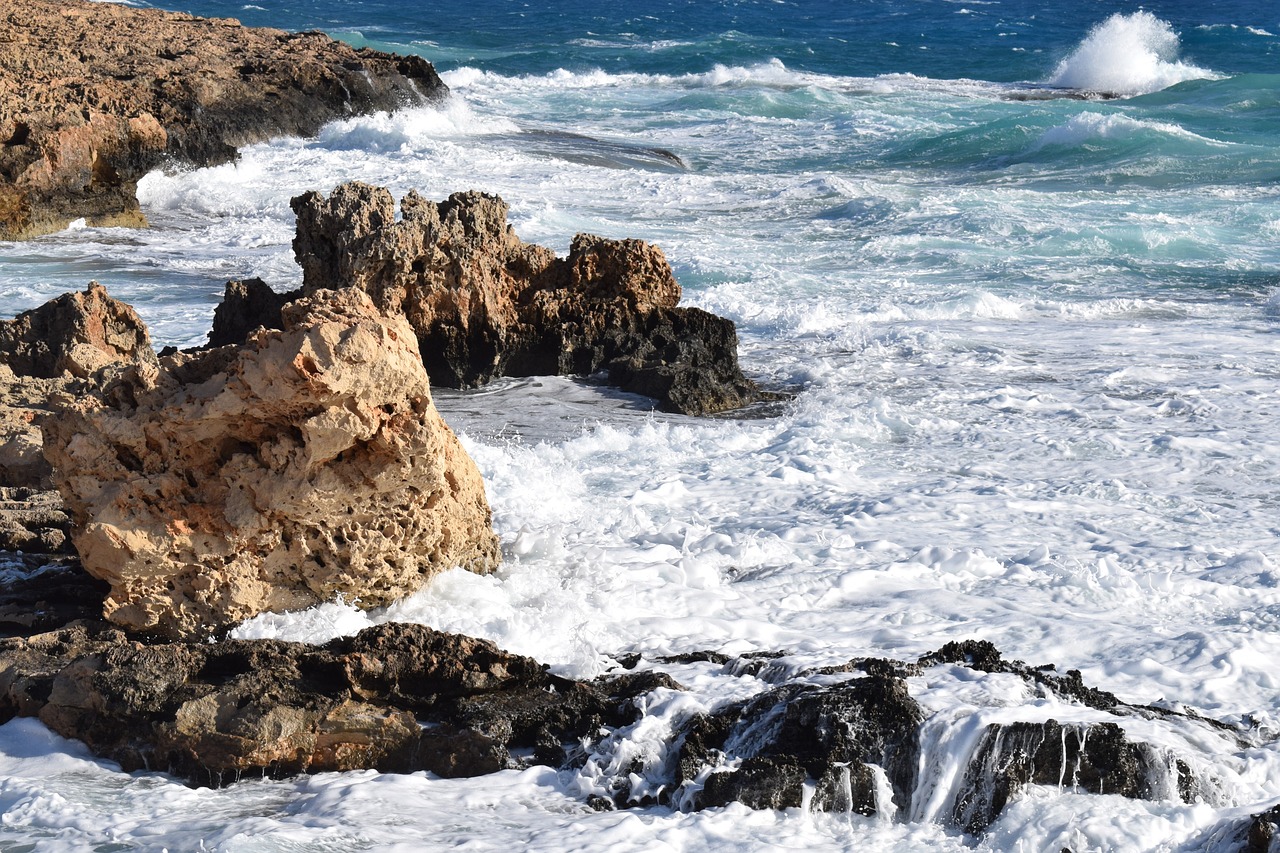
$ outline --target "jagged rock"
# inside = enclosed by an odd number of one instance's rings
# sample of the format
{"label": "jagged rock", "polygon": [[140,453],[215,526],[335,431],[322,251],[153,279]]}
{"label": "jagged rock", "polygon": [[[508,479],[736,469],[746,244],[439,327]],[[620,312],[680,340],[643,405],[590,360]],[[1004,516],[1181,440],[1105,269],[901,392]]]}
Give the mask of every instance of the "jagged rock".
{"label": "jagged rock", "polygon": [[1280,805],[1276,805],[1264,812],[1254,815],[1248,827],[1241,853],[1271,853],[1275,848],[1280,837]]}
{"label": "jagged rock", "polygon": [[99,618],[108,585],[86,574],[76,560],[64,558],[52,559],[46,555],[27,555],[5,554],[0,561],[0,636],[23,636],[57,630],[76,620]]}
{"label": "jagged rock", "polygon": [[[700,807],[723,805],[736,800],[756,808],[799,807],[806,778],[817,784],[811,808],[874,814],[878,810],[874,765],[884,771],[897,804],[908,804],[915,784],[919,746],[918,731],[923,714],[901,678],[874,674],[833,686],[785,685],[711,715],[695,718],[685,731],[679,758],[679,783],[690,783],[705,775],[697,801]],[[735,770],[716,770],[717,764],[738,760],[742,763]]]}
{"label": "jagged rock", "polygon": [[1044,723],[1015,723],[989,726],[971,757],[954,804],[952,822],[970,833],[979,833],[997,818],[1010,798],[1026,784],[1052,785],[1094,793],[1118,794],[1130,798],[1152,800],[1172,795],[1191,803],[1195,795],[1194,779],[1187,765],[1146,743],[1130,742],[1116,723],[1061,724],[1051,719]]}
{"label": "jagged rock", "polygon": [[[490,643],[414,625],[384,624],[321,646],[267,640],[146,644],[104,626],[79,623],[53,633],[0,641],[0,720],[34,715],[60,735],[82,740],[93,752],[119,762],[125,770],[168,770],[201,783],[223,784],[247,775],[272,775],[371,768],[396,772],[427,770],[446,776],[478,775],[515,765],[511,751],[576,741],[605,725],[623,726],[639,716],[633,700],[650,684],[628,678],[590,683],[555,678],[534,660],[501,651]],[[478,708],[488,709],[483,730],[472,723]],[[506,714],[513,706],[524,713],[518,720]]]}
{"label": "jagged rock", "polygon": [[70,553],[69,537],[70,521],[60,496],[56,491],[27,488],[0,487],[0,551],[51,554]]}
{"label": "jagged rock", "polygon": [[255,329],[262,327],[273,329],[282,329],[282,310],[284,306],[300,297],[302,291],[293,291],[283,294],[277,293],[261,279],[255,279],[227,281],[223,300],[215,310],[212,329],[208,336],[208,347],[215,347],[243,343]]}
{"label": "jagged rock", "polygon": [[546,248],[522,242],[507,223],[507,206],[500,198],[475,192],[457,193],[436,204],[411,191],[402,199],[399,220],[390,191],[355,182],[338,186],[327,199],[314,191],[292,200],[299,224],[293,250],[304,272],[304,292],[350,286],[364,290],[384,312],[404,314],[416,332],[431,381],[451,387],[475,386],[501,376],[609,373],[611,383],[656,398],[663,409],[701,415],[739,407],[766,397],[742,374],[737,365],[737,337],[731,322],[694,308],[677,308],[681,291],[661,250],[638,240],[610,240],[582,233],[574,238],[568,258],[558,259]]}
{"label": "jagged rock", "polygon": [[51,400],[58,395],[81,395],[98,390],[109,368],[141,363],[154,364],[156,359],[146,327],[131,307],[110,297],[102,286],[92,281],[83,293],[68,293],[8,321],[0,321],[0,487],[51,488],[50,469],[42,454],[41,423],[50,413]]}
{"label": "jagged rock", "polygon": [[279,136],[311,136],[327,121],[444,97],[447,89],[426,60],[352,48],[318,32],[290,34],[280,30],[248,28],[231,19],[206,19],[176,13],[82,0],[23,0],[21,5],[0,18],[0,164],[0,239],[18,239],[60,229],[82,216],[95,225],[145,225],[136,196],[137,181],[152,169],[175,164],[205,166],[232,161],[239,146]]}
{"label": "jagged rock", "polygon": [[265,611],[296,609],[341,596],[367,607],[385,605],[417,589],[438,571],[460,565],[487,572],[499,559],[480,473],[435,409],[413,333],[402,318],[384,318],[361,291],[318,292],[287,307],[282,330],[261,330],[247,345],[176,355],[130,369],[98,399],[73,400],[44,425],[45,451],[74,521],[72,539],[87,571],[112,585],[104,607],[107,618],[127,628],[178,636],[202,635]]}
{"label": "jagged rock", "polygon": [[72,377],[84,379],[112,363],[155,362],[156,358],[145,325],[131,307],[108,296],[106,289],[96,282],[91,282],[83,293],[67,293],[33,310],[24,312],[11,321],[0,321],[0,362],[8,366],[15,376],[46,378]]}

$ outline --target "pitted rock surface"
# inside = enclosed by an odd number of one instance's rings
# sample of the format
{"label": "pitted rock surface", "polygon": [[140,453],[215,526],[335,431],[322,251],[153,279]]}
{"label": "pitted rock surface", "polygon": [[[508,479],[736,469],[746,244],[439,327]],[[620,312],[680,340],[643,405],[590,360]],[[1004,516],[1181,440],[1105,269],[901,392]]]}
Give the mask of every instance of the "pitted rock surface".
{"label": "pitted rock surface", "polygon": [[104,615],[119,626],[176,637],[205,635],[264,611],[291,610],[342,597],[366,607],[385,605],[418,589],[434,574],[457,565],[488,572],[499,557],[480,474],[434,407],[414,334],[401,317],[384,317],[359,290],[315,293],[286,307],[282,330],[262,330],[247,344],[173,356],[133,367],[104,390],[104,397],[72,400],[44,424],[45,452],[74,522],[72,539],[87,572],[111,584]]}

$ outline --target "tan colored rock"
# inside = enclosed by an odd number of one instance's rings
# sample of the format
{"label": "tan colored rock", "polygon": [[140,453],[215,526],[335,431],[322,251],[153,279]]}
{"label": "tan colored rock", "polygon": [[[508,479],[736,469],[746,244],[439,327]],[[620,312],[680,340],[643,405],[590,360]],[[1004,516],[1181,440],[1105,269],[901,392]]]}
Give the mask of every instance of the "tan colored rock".
{"label": "tan colored rock", "polygon": [[245,27],[230,19],[206,19],[179,13],[83,0],[12,0],[0,4],[0,239],[19,239],[63,228],[71,221],[83,217],[92,225],[146,225],[136,197],[137,182],[147,171],[176,164],[211,165],[232,160],[239,146],[280,136],[309,136],[330,120],[442,98],[448,90],[424,59],[353,48],[324,35]]}
{"label": "tan colored rock", "polygon": [[352,286],[368,292],[382,311],[404,315],[417,333],[427,370],[435,384],[457,387],[481,385],[499,376],[591,374],[607,370],[612,384],[656,398],[661,408],[693,415],[734,409],[768,397],[743,375],[737,362],[737,337],[732,322],[695,308],[676,307],[682,292],[661,249],[638,239],[614,240],[586,234],[576,235],[564,260],[545,247],[524,243],[507,223],[508,208],[501,198],[477,192],[456,193],[435,204],[411,190],[401,201],[399,218],[389,190],[352,182],[335,188],[328,198],[312,191],[291,201],[298,218],[294,252],[304,274],[303,292]]}
{"label": "tan colored rock", "polygon": [[457,565],[488,572],[499,559],[480,474],[434,407],[413,332],[401,318],[387,318],[358,290],[318,293],[285,307],[282,330],[259,330],[244,348],[230,346],[139,365],[106,390],[107,403],[78,400],[44,425],[45,452],[74,520],[72,539],[88,573],[111,583],[104,615],[121,626],[173,636],[201,636],[264,611],[283,611],[343,597],[367,607],[387,604],[419,588],[431,575]]}
{"label": "tan colored rock", "polygon": [[67,293],[10,321],[0,321],[0,487],[51,488],[49,467],[42,454],[41,423],[49,414],[52,400],[59,396],[93,394],[112,370],[136,363],[156,363],[147,328],[132,307],[111,298],[102,286],[92,281],[83,293]]}

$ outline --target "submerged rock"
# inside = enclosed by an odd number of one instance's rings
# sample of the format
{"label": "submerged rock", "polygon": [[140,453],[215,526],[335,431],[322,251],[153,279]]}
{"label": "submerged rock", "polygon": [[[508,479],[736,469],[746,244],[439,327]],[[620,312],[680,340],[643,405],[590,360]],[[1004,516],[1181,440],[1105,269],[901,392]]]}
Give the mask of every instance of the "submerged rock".
{"label": "submerged rock", "polygon": [[563,748],[607,725],[622,726],[639,716],[633,699],[655,685],[630,678],[581,683],[552,676],[535,660],[501,651],[490,643],[414,625],[384,624],[321,646],[265,640],[234,640],[217,643],[144,643],[106,626],[80,623],[55,632],[0,641],[0,722],[16,716],[35,716],[60,735],[81,740],[97,754],[119,762],[124,770],[167,770],[201,784],[222,784],[250,776],[374,768],[394,772],[430,771],[448,777],[479,775],[517,765],[512,751],[537,750],[563,760]]}
{"label": "submerged rock", "polygon": [[104,614],[119,626],[173,636],[203,635],[261,612],[297,609],[341,596],[367,607],[387,604],[417,589],[437,572],[460,565],[486,572],[498,563],[498,549],[479,471],[435,410],[413,332],[401,318],[385,318],[360,291],[319,292],[286,308],[281,330],[262,330],[243,347],[225,347],[134,366],[106,389],[104,399],[73,400],[44,425],[45,453],[74,521],[72,539],[87,571],[111,584]]}
{"label": "submerged rock", "polygon": [[19,239],[60,229],[79,217],[94,225],[144,225],[136,194],[137,181],[152,169],[174,165],[210,166],[233,160],[239,146],[280,136],[311,136],[330,120],[442,98],[448,91],[426,60],[352,48],[318,32],[298,33],[243,27],[232,19],[205,19],[177,13],[83,0],[23,0],[20,13],[0,14],[0,164],[0,239]]}
{"label": "submerged rock", "polygon": [[[710,715],[694,719],[685,732],[679,758],[679,784],[701,782],[701,791],[693,796],[700,807],[720,806],[736,800],[754,808],[800,807],[806,780],[816,785],[811,807],[822,811],[851,811],[867,815],[889,810],[885,787],[897,805],[909,804],[916,780],[920,723],[924,715],[901,678],[883,672],[832,686],[786,685]],[[718,769],[736,763],[736,769]]]}
{"label": "submerged rock", "polygon": [[401,202],[399,219],[389,190],[353,182],[337,187],[327,199],[314,191],[292,200],[299,221],[294,251],[304,273],[304,292],[351,286],[367,292],[381,310],[405,316],[416,332],[431,381],[454,388],[480,385],[500,376],[608,373],[613,385],[655,398],[663,409],[692,414],[706,414],[740,407],[765,397],[737,366],[737,337],[732,322],[697,309],[676,307],[682,292],[661,250],[640,240],[611,240],[582,233],[574,238],[568,258],[559,259],[547,248],[522,242],[507,223],[507,206],[500,198],[475,192],[457,193],[436,204],[411,191]]}
{"label": "submerged rock", "polygon": [[954,804],[951,821],[970,833],[978,833],[992,823],[1020,789],[1029,784],[1050,785],[1078,792],[1119,795],[1135,799],[1153,800],[1172,798],[1187,802],[1194,802],[1194,780],[1186,764],[1147,743],[1132,743],[1116,723],[1064,724],[1051,720],[1043,723],[1016,723],[988,726],[970,760]]}

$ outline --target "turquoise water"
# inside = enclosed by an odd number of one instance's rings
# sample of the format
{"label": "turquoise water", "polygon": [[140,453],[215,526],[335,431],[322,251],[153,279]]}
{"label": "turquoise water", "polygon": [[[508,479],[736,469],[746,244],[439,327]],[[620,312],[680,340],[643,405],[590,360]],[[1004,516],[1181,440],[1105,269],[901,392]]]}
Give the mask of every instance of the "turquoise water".
{"label": "turquoise water", "polygon": [[[139,848],[325,850],[440,848],[770,850],[785,842],[813,850],[1232,850],[1236,822],[1280,800],[1280,526],[1277,522],[1280,311],[1280,15],[1274,3],[964,2],[398,3],[391,2],[175,3],[173,8],[293,29],[320,28],[353,42],[420,53],[437,64],[454,94],[445,105],[336,122],[315,138],[249,146],[236,165],[147,176],[139,191],[151,230],[77,229],[0,249],[0,308],[8,315],[96,278],[139,308],[160,344],[200,344],[226,279],[258,275],[282,290],[297,284],[290,196],[355,178],[437,198],[471,187],[503,195],[519,235],[564,252],[576,231],[657,241],[675,267],[687,300],[738,322],[744,368],[765,383],[799,391],[783,417],[761,421],[671,419],[564,378],[501,382],[483,392],[437,397],[484,473],[506,564],[490,579],[454,572],[394,609],[369,615],[338,603],[244,625],[243,635],[318,640],[394,617],[487,637],[572,675],[594,676],[618,653],[785,650],[796,667],[837,663],[859,654],[911,658],[959,638],[989,638],[1010,657],[1081,670],[1086,681],[1136,703],[1184,704],[1232,725],[1239,739],[1166,721],[1123,721],[1131,735],[1182,757],[1205,781],[1202,803],[1136,802],[1051,788],[1028,791],[981,840],[965,839],[921,803],[887,823],[792,813],[589,813],[581,799],[639,756],[645,773],[660,776],[664,735],[682,716],[764,688],[753,679],[693,665],[676,673],[688,695],[656,698],[645,724],[601,745],[597,763],[577,774],[530,770],[465,782],[359,773],[196,793],[157,776],[125,779],[64,743],[42,741],[29,723],[0,727],[4,842],[90,847],[103,833]],[[931,715],[922,778],[942,781],[968,758],[957,732],[978,721],[1080,717],[1092,712],[1000,682],[935,671],[912,683]]]}

